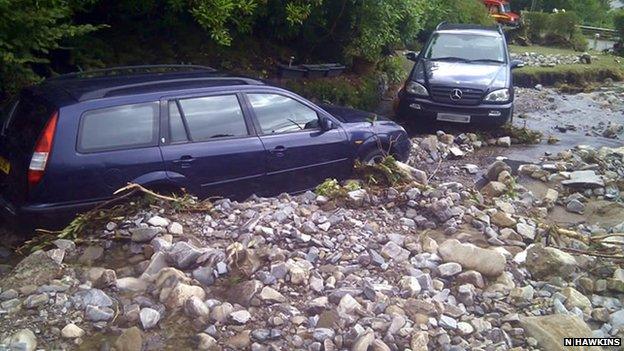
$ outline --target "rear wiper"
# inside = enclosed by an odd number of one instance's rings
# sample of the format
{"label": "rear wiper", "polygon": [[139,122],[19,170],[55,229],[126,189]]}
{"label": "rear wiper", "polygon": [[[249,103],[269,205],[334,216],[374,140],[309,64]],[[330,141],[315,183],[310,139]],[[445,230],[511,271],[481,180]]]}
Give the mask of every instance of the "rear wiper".
{"label": "rear wiper", "polygon": [[485,62],[500,63],[504,63],[504,61],[492,59],[477,59],[473,60],[469,60],[469,62]]}

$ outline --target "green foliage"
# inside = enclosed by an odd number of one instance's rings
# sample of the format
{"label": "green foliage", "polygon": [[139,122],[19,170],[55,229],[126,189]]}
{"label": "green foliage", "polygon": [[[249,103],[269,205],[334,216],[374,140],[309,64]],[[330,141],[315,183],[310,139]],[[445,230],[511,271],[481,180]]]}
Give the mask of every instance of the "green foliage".
{"label": "green foliage", "polygon": [[355,180],[347,180],[343,186],[335,179],[326,179],[325,181],[317,186],[315,190],[315,194],[334,199],[346,198],[348,192],[358,190],[361,188],[359,182]]}
{"label": "green foliage", "polygon": [[614,27],[618,32],[621,39],[624,39],[624,9],[620,9],[620,10],[614,12],[613,19],[613,25]]}
{"label": "green foliage", "polygon": [[200,25],[207,29],[212,39],[216,42],[223,45],[230,45],[232,40],[230,29],[232,26],[237,32],[244,33],[249,33],[252,24],[251,19],[258,5],[257,0],[201,0],[192,2],[191,3],[190,11]]}
{"label": "green foliage", "polygon": [[0,0],[0,80],[2,84],[0,88],[0,95],[12,94],[21,86],[39,79],[30,68],[31,64],[48,62],[47,56],[51,50],[59,48],[60,43],[63,39],[80,36],[98,29],[92,25],[76,25],[72,24],[71,18],[75,10],[80,9],[74,2],[61,0]]}
{"label": "green foliage", "polygon": [[577,25],[581,22],[575,12],[555,13],[533,12],[525,12],[523,15],[525,24],[515,35],[529,39],[530,42],[541,45],[553,46],[565,48],[571,48],[580,51],[586,50],[587,44],[587,40],[583,35]]}
{"label": "green foliage", "polygon": [[402,57],[398,56],[388,56],[383,59],[378,65],[378,69],[385,75],[389,84],[394,85],[402,83],[407,77],[409,70],[406,66],[406,59]]}
{"label": "green foliage", "polygon": [[441,0],[432,2],[430,10],[427,14],[427,18],[426,27],[429,31],[434,29],[441,21],[446,21],[450,23],[462,23],[488,25],[493,25],[495,24],[494,20],[490,17],[482,0],[464,0],[460,1],[454,0]]}
{"label": "green foliage", "polygon": [[286,82],[287,88],[307,98],[322,102],[353,107],[364,110],[371,110],[377,105],[381,98],[377,83],[377,79],[373,76],[368,76],[358,79],[344,76],[333,78],[325,78],[313,80],[293,81]]}
{"label": "green foliage", "polygon": [[374,186],[398,186],[407,184],[413,181],[413,178],[405,170],[398,166],[396,159],[392,156],[386,156],[380,163],[367,164],[356,161],[354,173],[369,185]]}
{"label": "green foliage", "polygon": [[[511,4],[513,11],[520,12],[521,10],[536,11],[543,11],[549,13],[553,12],[554,9],[570,11],[577,13],[580,17],[582,22],[586,24],[598,26],[611,26],[609,12],[611,0],[512,0]],[[531,9],[533,3],[535,4],[535,8]]]}

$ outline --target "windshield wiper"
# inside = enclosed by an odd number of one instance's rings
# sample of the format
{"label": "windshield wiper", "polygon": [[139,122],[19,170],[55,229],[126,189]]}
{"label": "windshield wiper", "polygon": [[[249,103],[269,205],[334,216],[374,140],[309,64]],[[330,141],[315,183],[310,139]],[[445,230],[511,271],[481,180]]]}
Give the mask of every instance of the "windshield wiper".
{"label": "windshield wiper", "polygon": [[504,61],[492,59],[477,59],[473,60],[469,60],[469,62],[485,62],[500,63],[504,63]]}
{"label": "windshield wiper", "polygon": [[459,61],[466,62],[470,61],[464,58],[456,57],[452,57],[448,56],[450,57],[442,57],[430,59],[432,61],[440,61],[444,60],[453,61]]}

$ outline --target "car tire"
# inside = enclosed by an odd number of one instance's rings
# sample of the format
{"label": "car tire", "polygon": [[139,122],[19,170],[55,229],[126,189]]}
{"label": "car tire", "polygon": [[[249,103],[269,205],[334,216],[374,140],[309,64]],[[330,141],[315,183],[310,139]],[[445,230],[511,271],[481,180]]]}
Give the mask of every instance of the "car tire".
{"label": "car tire", "polygon": [[374,149],[366,154],[366,155],[360,158],[361,163],[372,165],[373,164],[380,163],[386,157],[385,153],[378,149]]}

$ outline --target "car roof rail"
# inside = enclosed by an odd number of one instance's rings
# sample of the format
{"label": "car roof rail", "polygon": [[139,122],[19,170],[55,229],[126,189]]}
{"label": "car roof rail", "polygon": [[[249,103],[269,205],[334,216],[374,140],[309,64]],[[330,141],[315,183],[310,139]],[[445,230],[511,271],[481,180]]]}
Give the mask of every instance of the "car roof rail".
{"label": "car roof rail", "polygon": [[105,97],[110,93],[115,91],[134,88],[147,87],[161,84],[178,83],[207,82],[229,81],[230,82],[240,82],[244,85],[265,85],[260,81],[255,79],[243,77],[201,77],[197,78],[187,78],[167,79],[143,82],[131,84],[119,85],[86,92],[75,98],[79,101],[91,100]]}
{"label": "car roof rail", "polygon": [[156,65],[143,65],[121,66],[113,67],[102,69],[96,69],[92,70],[75,72],[56,76],[46,79],[49,80],[60,80],[85,77],[89,78],[98,77],[104,77],[112,75],[116,72],[126,72],[123,75],[154,72],[157,71],[171,72],[169,71],[201,71],[214,73],[218,71],[210,66],[197,65],[175,64],[158,64]]}
{"label": "car roof rail", "polygon": [[448,23],[447,21],[443,21],[441,22],[436,26],[436,30],[440,30],[442,27]]}
{"label": "car roof rail", "polygon": [[442,30],[486,30],[495,31],[500,34],[504,34],[501,26],[498,24],[491,26],[487,26],[476,24],[461,24],[449,23],[445,21],[438,24],[435,31]]}

